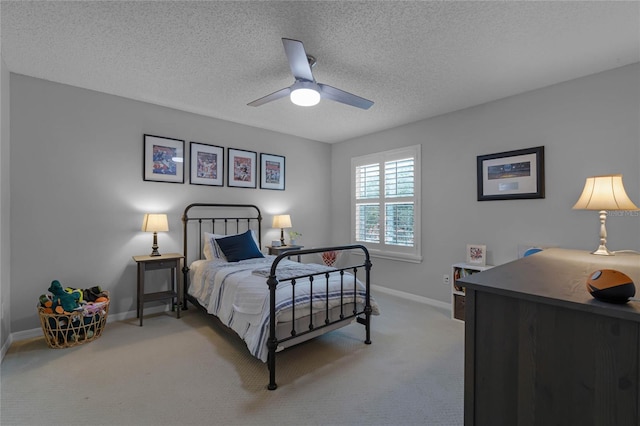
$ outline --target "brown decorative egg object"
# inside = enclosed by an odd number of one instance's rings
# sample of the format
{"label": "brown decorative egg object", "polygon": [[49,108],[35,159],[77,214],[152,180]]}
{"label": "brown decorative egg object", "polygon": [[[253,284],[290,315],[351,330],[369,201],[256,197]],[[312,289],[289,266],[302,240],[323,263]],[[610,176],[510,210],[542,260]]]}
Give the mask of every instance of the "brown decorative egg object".
{"label": "brown decorative egg object", "polygon": [[587,279],[586,286],[590,294],[596,299],[611,303],[626,303],[629,299],[635,295],[635,286],[631,278],[622,272],[610,269],[595,270]]}

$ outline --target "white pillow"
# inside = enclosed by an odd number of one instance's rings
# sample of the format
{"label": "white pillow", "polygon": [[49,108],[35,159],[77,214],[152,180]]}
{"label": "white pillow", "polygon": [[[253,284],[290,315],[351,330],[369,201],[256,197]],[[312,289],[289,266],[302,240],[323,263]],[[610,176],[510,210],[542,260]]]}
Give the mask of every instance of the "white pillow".
{"label": "white pillow", "polygon": [[214,248],[215,244],[215,239],[220,237],[215,234],[204,232],[204,242],[203,253],[206,260],[211,260],[215,258],[216,249]]}
{"label": "white pillow", "polygon": [[[203,253],[206,260],[211,260],[218,259],[226,261],[224,254],[215,241],[215,239],[223,238],[229,236],[242,234],[247,231],[245,231],[238,234],[230,234],[226,235],[220,234],[216,234],[205,232],[204,235],[204,244]],[[251,234],[257,247],[260,251],[260,245],[255,232],[252,228]]]}

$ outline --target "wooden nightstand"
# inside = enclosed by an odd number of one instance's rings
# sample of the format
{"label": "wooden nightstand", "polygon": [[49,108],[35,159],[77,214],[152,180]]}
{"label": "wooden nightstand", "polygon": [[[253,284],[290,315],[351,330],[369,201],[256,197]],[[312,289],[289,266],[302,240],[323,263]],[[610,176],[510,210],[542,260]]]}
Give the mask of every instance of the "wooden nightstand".
{"label": "wooden nightstand", "polygon": [[[290,245],[286,246],[281,246],[277,247],[271,246],[266,246],[268,249],[268,254],[271,255],[276,255],[276,256],[288,251],[294,250],[298,250],[304,248],[304,246],[298,245]],[[300,256],[297,256],[297,259],[299,263],[300,261]]]}
{"label": "wooden nightstand", "polygon": [[[172,311],[177,310],[177,318],[180,318],[182,290],[181,282],[178,280],[181,261],[185,256],[177,253],[171,253],[158,256],[143,255],[133,256],[133,260],[137,262],[137,316],[140,320],[140,326],[143,326],[143,310],[145,302],[163,300],[170,300],[172,304]],[[151,293],[145,293],[144,287],[145,283],[145,271],[170,269],[171,273],[171,289],[167,291],[163,291]]]}

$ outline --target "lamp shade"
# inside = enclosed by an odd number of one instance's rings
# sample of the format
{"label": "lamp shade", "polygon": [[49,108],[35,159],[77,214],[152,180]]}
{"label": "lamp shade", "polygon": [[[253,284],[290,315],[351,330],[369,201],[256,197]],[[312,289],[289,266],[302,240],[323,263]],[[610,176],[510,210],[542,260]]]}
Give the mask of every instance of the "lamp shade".
{"label": "lamp shade", "polygon": [[580,197],[572,209],[595,210],[599,211],[606,210],[640,210],[629,198],[623,186],[622,175],[618,175],[596,176],[587,178],[583,191]]}
{"label": "lamp shade", "polygon": [[143,220],[142,231],[149,232],[169,232],[167,214],[145,214]]}
{"label": "lamp shade", "polygon": [[291,222],[290,215],[286,214],[284,215],[275,215],[273,218],[272,228],[291,228],[292,226]]}

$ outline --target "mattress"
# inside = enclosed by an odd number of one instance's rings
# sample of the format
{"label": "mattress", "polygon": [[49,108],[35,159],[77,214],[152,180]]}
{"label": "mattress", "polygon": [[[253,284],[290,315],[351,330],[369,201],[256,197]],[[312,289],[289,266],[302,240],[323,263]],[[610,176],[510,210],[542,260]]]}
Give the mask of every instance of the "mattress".
{"label": "mattress", "polygon": [[[266,279],[275,256],[231,262],[216,259],[212,260],[197,260],[190,265],[190,282],[187,293],[197,300],[207,311],[233,330],[243,339],[253,356],[266,362],[268,353],[266,343],[269,336],[269,290]],[[290,281],[280,281],[276,289],[276,323],[278,340],[291,339],[288,343],[279,345],[279,349],[289,346],[297,340],[292,335],[292,328],[299,332],[308,331],[310,322],[316,326],[323,325],[327,319],[332,321],[364,311],[366,292],[365,286],[349,272],[341,273],[323,265],[303,264],[289,260],[282,260],[277,267],[278,280],[314,273],[313,281],[306,277],[295,280],[295,293]],[[370,298],[372,314],[379,315],[379,308],[374,299]]]}

